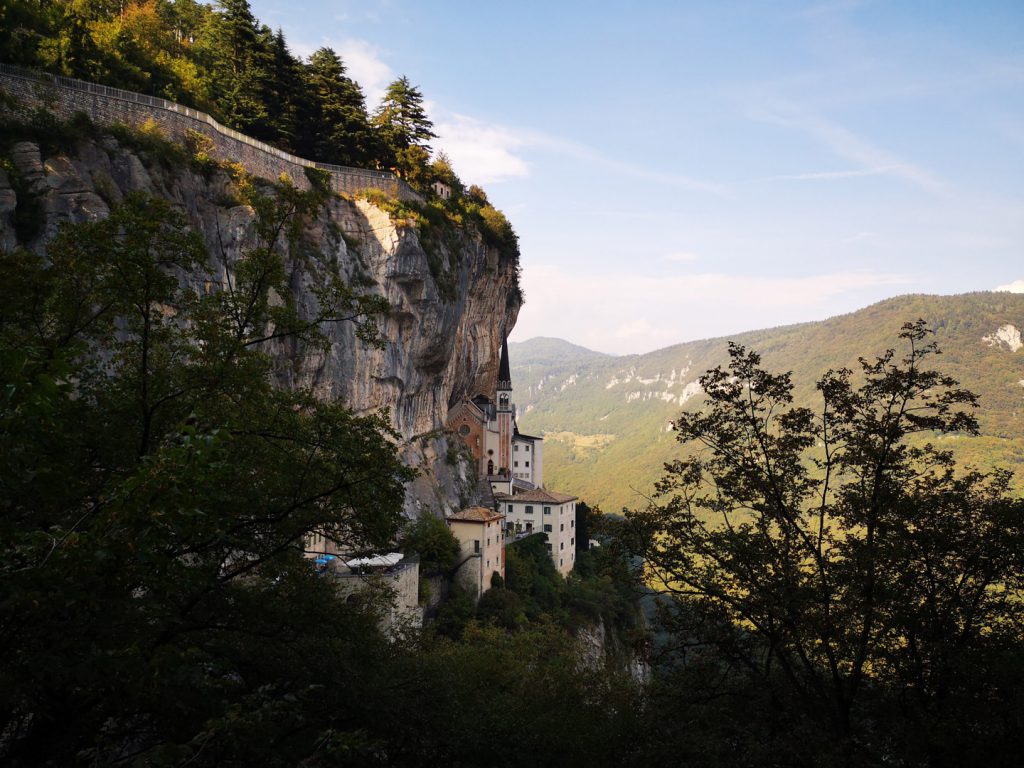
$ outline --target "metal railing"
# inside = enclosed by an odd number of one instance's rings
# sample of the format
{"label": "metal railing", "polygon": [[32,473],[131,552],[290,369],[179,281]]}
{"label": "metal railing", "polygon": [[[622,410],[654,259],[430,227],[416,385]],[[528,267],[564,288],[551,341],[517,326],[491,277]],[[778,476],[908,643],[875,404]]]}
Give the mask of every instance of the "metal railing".
{"label": "metal railing", "polygon": [[377,182],[386,182],[406,187],[406,183],[390,172],[336,165],[314,161],[294,155],[221,124],[205,112],[160,98],[112,87],[38,71],[11,64],[0,62],[0,74],[8,76],[55,86],[74,91],[145,106],[179,114],[208,125],[220,134],[287,162],[306,167],[311,167],[334,173],[371,180]]}

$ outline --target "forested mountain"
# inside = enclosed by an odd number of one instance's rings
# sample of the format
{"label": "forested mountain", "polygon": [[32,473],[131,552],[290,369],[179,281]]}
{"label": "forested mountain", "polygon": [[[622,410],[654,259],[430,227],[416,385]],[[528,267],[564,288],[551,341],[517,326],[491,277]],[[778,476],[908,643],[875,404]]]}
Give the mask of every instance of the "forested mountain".
{"label": "forested mountain", "polygon": [[925,318],[943,352],[935,365],[980,396],[980,436],[946,436],[942,442],[962,461],[984,467],[1002,466],[1018,471],[1017,483],[1024,481],[1024,353],[1018,333],[1024,326],[1024,296],[1006,293],[978,293],[956,296],[911,295],[887,300],[853,313],[818,322],[748,332],[725,338],[687,342],[643,355],[610,357],[549,338],[509,344],[521,429],[532,434],[545,434],[545,477],[554,486],[576,493],[609,511],[642,504],[662,472],[662,464],[678,456],[682,450],[669,424],[681,411],[699,408],[703,399],[697,380],[707,369],[727,363],[727,341],[734,341],[761,353],[768,370],[793,371],[797,403],[813,406],[816,401],[815,382],[828,368],[858,368],[858,357],[879,355],[897,344],[896,335],[904,322]]}

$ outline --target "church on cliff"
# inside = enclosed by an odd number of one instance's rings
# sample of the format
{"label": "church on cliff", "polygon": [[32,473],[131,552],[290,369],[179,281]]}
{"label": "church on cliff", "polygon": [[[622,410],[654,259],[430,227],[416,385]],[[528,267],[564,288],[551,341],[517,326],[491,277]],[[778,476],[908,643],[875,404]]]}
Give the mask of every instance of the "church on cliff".
{"label": "church on cliff", "polygon": [[463,399],[448,412],[447,428],[466,445],[476,462],[479,475],[485,478],[492,494],[494,511],[505,518],[502,525],[505,538],[543,532],[547,538],[547,547],[555,566],[564,577],[575,566],[577,497],[546,490],[543,478],[543,438],[521,433],[517,427],[507,341],[503,339],[498,376],[494,392]]}

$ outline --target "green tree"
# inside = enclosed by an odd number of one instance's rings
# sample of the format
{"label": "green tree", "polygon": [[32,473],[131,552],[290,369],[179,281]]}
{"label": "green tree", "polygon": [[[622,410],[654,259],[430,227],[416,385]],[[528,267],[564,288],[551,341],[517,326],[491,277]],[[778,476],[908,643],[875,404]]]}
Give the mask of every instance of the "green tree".
{"label": "green tree", "polygon": [[274,34],[267,37],[264,44],[268,51],[268,66],[269,72],[267,92],[268,127],[272,142],[283,149],[294,152],[301,152],[301,122],[310,96],[306,91],[301,63],[290,53],[283,31],[279,30]]}
{"label": "green tree", "polygon": [[342,59],[331,48],[321,48],[311,56],[305,68],[305,81],[309,103],[305,124],[306,132],[305,146],[309,156],[323,162],[362,167],[370,166],[380,157],[382,150],[379,139],[370,124],[362,91],[358,84],[348,77]]}
{"label": "green tree", "polygon": [[200,54],[208,69],[207,85],[219,113],[231,128],[262,138],[268,136],[270,115],[266,101],[269,86],[271,55],[264,45],[266,41],[252,13],[247,0],[218,0],[218,11],[208,16],[208,23],[200,39]]}
{"label": "green tree", "polygon": [[276,244],[314,197],[285,187],[278,196],[248,194],[259,218],[259,245],[235,263],[224,285],[196,236],[166,201],[130,194],[104,221],[65,226],[43,258],[20,252],[0,259],[0,362],[4,382],[0,405],[0,655],[0,760],[9,765],[117,763],[220,765],[253,760],[291,766],[329,741],[352,746],[358,709],[345,698],[361,689],[373,666],[360,658],[379,644],[373,612],[341,604],[329,584],[315,576],[301,550],[314,531],[344,546],[387,546],[397,533],[408,472],[397,459],[385,417],[358,417],[339,403],[322,403],[308,392],[277,389],[266,340],[289,337],[305,347],[325,344],[324,322],[367,322],[344,289],[326,277],[318,315],[304,316],[286,301],[289,283]]}
{"label": "green tree", "polygon": [[[904,438],[916,433],[941,435],[975,431],[974,396],[926,365],[938,352],[922,321],[905,325],[900,335],[908,350],[900,361],[892,349],[873,361],[862,360],[858,379],[850,370],[828,371],[816,385],[823,403],[819,411],[793,407],[791,377],[764,372],[758,355],[732,344],[729,370],[714,369],[700,379],[708,401],[703,412],[682,414],[675,425],[681,442],[695,441],[702,450],[668,466],[657,504],[628,516],[643,541],[649,579],[673,598],[666,622],[683,654],[677,656],[691,692],[702,674],[710,711],[729,696],[738,696],[763,713],[750,732],[771,735],[774,752],[763,756],[765,763],[861,765],[960,765],[1004,762],[1022,740],[1021,722],[1003,715],[1022,679],[1021,563],[1024,502],[1007,497],[1008,474],[957,470],[949,454],[932,446],[908,447]],[[689,716],[692,704],[668,717]]]}
{"label": "green tree", "polygon": [[423,511],[417,519],[406,526],[401,538],[401,543],[406,553],[419,555],[421,573],[446,572],[454,566],[459,555],[460,547],[458,540],[450,531],[444,521],[428,511]]}
{"label": "green tree", "polygon": [[381,103],[375,113],[373,121],[384,143],[395,158],[399,172],[406,175],[427,170],[430,152],[429,140],[437,137],[423,104],[423,96],[419,89],[412,85],[409,79],[403,76],[390,84]]}

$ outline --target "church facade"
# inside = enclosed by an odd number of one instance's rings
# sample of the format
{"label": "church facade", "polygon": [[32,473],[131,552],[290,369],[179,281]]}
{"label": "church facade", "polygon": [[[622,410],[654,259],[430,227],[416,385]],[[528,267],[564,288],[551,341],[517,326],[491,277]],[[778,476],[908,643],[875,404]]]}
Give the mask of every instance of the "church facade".
{"label": "church facade", "polygon": [[543,438],[520,432],[516,422],[507,343],[506,339],[502,345],[498,379],[493,395],[480,394],[457,403],[449,412],[447,426],[467,446],[477,463],[479,475],[486,478],[494,498],[495,511],[504,516],[504,537],[544,532],[548,550],[556,567],[563,576],[568,574],[575,564],[575,517],[577,497],[548,491],[544,487],[543,462]]}
{"label": "church facade", "polygon": [[449,411],[447,422],[448,428],[457,435],[469,449],[477,462],[479,475],[487,478],[494,484],[508,486],[501,489],[511,493],[513,482],[524,488],[535,488],[543,485],[543,438],[521,433],[516,425],[507,341],[503,341],[498,380],[493,397],[483,394],[462,400]]}

